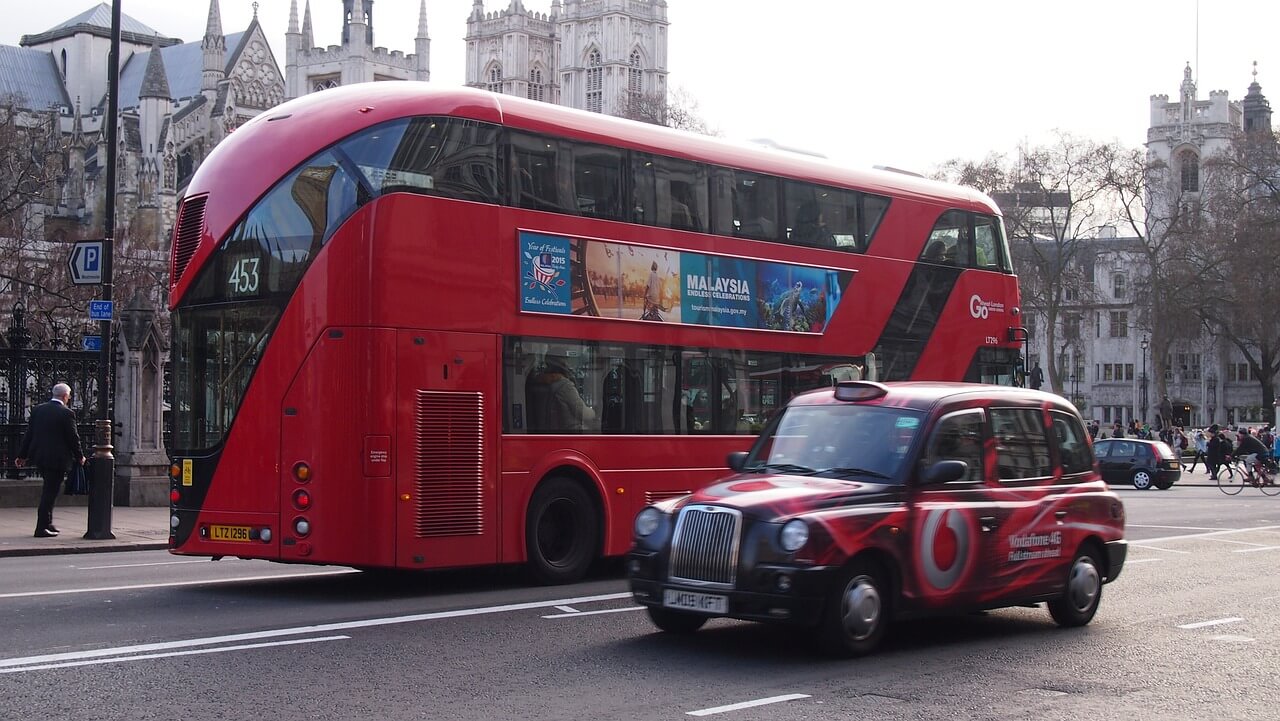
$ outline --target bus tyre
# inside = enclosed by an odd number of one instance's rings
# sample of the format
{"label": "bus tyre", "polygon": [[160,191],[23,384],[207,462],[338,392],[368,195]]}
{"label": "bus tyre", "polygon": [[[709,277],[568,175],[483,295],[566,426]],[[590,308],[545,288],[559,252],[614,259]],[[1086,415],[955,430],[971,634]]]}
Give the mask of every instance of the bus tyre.
{"label": "bus tyre", "polygon": [[858,562],[848,567],[831,587],[825,600],[822,619],[814,631],[814,639],[822,650],[833,655],[845,657],[864,656],[874,651],[884,636],[889,622],[891,588],[888,582],[888,576],[878,565],[866,562]]}
{"label": "bus tyre", "polygon": [[599,521],[595,505],[589,494],[578,483],[563,477],[552,477],[541,484],[534,493],[530,503],[526,520],[526,546],[529,570],[538,582],[546,584],[561,584],[574,582],[582,578],[595,558],[599,543]]}
{"label": "bus tyre", "polygon": [[1077,553],[1070,567],[1062,595],[1047,604],[1051,617],[1058,625],[1064,627],[1079,627],[1089,623],[1097,611],[1102,596],[1103,575],[1100,569],[1095,547],[1087,544]]}
{"label": "bus tyre", "polygon": [[662,631],[674,634],[687,635],[697,632],[706,622],[709,618],[705,615],[683,612],[650,606],[646,608],[649,616],[656,627]]}

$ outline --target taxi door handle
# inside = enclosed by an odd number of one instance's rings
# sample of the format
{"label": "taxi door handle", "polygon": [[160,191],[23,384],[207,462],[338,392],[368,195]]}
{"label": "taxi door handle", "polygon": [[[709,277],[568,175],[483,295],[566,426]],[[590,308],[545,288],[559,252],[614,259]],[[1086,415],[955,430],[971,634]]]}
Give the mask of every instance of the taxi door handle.
{"label": "taxi door handle", "polygon": [[999,524],[997,518],[992,516],[986,516],[984,517],[980,517],[980,524],[983,532],[989,532],[997,528]]}
{"label": "taxi door handle", "polygon": [[1054,512],[1055,518],[1060,521],[1064,519],[1067,515],[1067,511],[1063,510]]}

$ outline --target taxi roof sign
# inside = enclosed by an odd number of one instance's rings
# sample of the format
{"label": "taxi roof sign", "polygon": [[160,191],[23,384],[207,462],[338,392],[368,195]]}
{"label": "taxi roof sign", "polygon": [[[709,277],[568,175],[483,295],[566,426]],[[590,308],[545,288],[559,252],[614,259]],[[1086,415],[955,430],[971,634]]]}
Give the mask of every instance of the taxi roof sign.
{"label": "taxi roof sign", "polygon": [[836,384],[834,395],[837,400],[854,402],[871,400],[882,397],[888,394],[889,390],[887,386],[873,381],[847,381]]}

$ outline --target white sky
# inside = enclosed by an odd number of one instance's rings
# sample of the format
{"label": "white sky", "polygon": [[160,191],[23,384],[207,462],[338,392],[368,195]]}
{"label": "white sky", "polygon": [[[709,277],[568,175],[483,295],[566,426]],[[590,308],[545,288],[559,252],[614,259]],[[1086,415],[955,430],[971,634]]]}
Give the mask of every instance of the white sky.
{"label": "white sky", "polygon": [[[1133,147],[1145,141],[1151,94],[1177,96],[1185,62],[1195,65],[1201,100],[1213,89],[1226,89],[1234,101],[1244,97],[1256,59],[1262,88],[1280,114],[1280,2],[1269,0],[1209,0],[1200,6],[1197,56],[1196,0],[763,0],[668,0],[670,84],[687,90],[698,101],[700,114],[727,138],[765,138],[815,151],[854,165],[890,165],[924,172],[952,157],[978,159],[993,151],[1010,153],[1020,140],[1038,141],[1055,128],[1103,141],[1118,140]],[[463,83],[465,22],[472,0],[427,0],[433,83]],[[122,11],[165,35],[198,42],[205,31],[208,0],[123,0]],[[0,44],[17,45],[21,35],[42,32],[94,6],[92,0],[42,0],[8,13]],[[419,0],[374,0],[375,44],[412,53]],[[259,0],[259,16],[282,70],[290,0]],[[315,44],[323,46],[340,43],[342,0],[311,0]],[[220,0],[224,33],[243,31],[252,16],[252,0]],[[528,9],[549,13],[551,0],[524,0]],[[486,0],[486,11],[505,9],[509,0]],[[21,0],[1,0],[0,4],[14,10]]]}

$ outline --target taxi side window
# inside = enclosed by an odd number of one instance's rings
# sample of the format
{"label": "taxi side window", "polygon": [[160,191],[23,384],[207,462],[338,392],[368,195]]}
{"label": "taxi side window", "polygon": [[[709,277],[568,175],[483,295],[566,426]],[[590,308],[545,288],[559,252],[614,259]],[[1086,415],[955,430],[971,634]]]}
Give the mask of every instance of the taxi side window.
{"label": "taxi side window", "polygon": [[1093,458],[1083,429],[1076,418],[1060,412],[1051,413],[1053,423],[1054,435],[1060,451],[1063,473],[1067,475],[1089,472],[1093,467]]}
{"label": "taxi side window", "polygon": [[937,425],[930,440],[923,467],[927,468],[934,463],[943,460],[959,460],[966,463],[967,471],[962,481],[980,482],[984,479],[983,458],[983,433],[984,417],[981,409],[972,409],[951,414],[943,417]]}
{"label": "taxi side window", "polygon": [[1048,477],[1053,474],[1048,439],[1045,433],[1042,411],[1038,409],[1008,408],[999,409],[993,408],[990,412],[995,440],[998,477],[1001,481],[1010,481]]}

